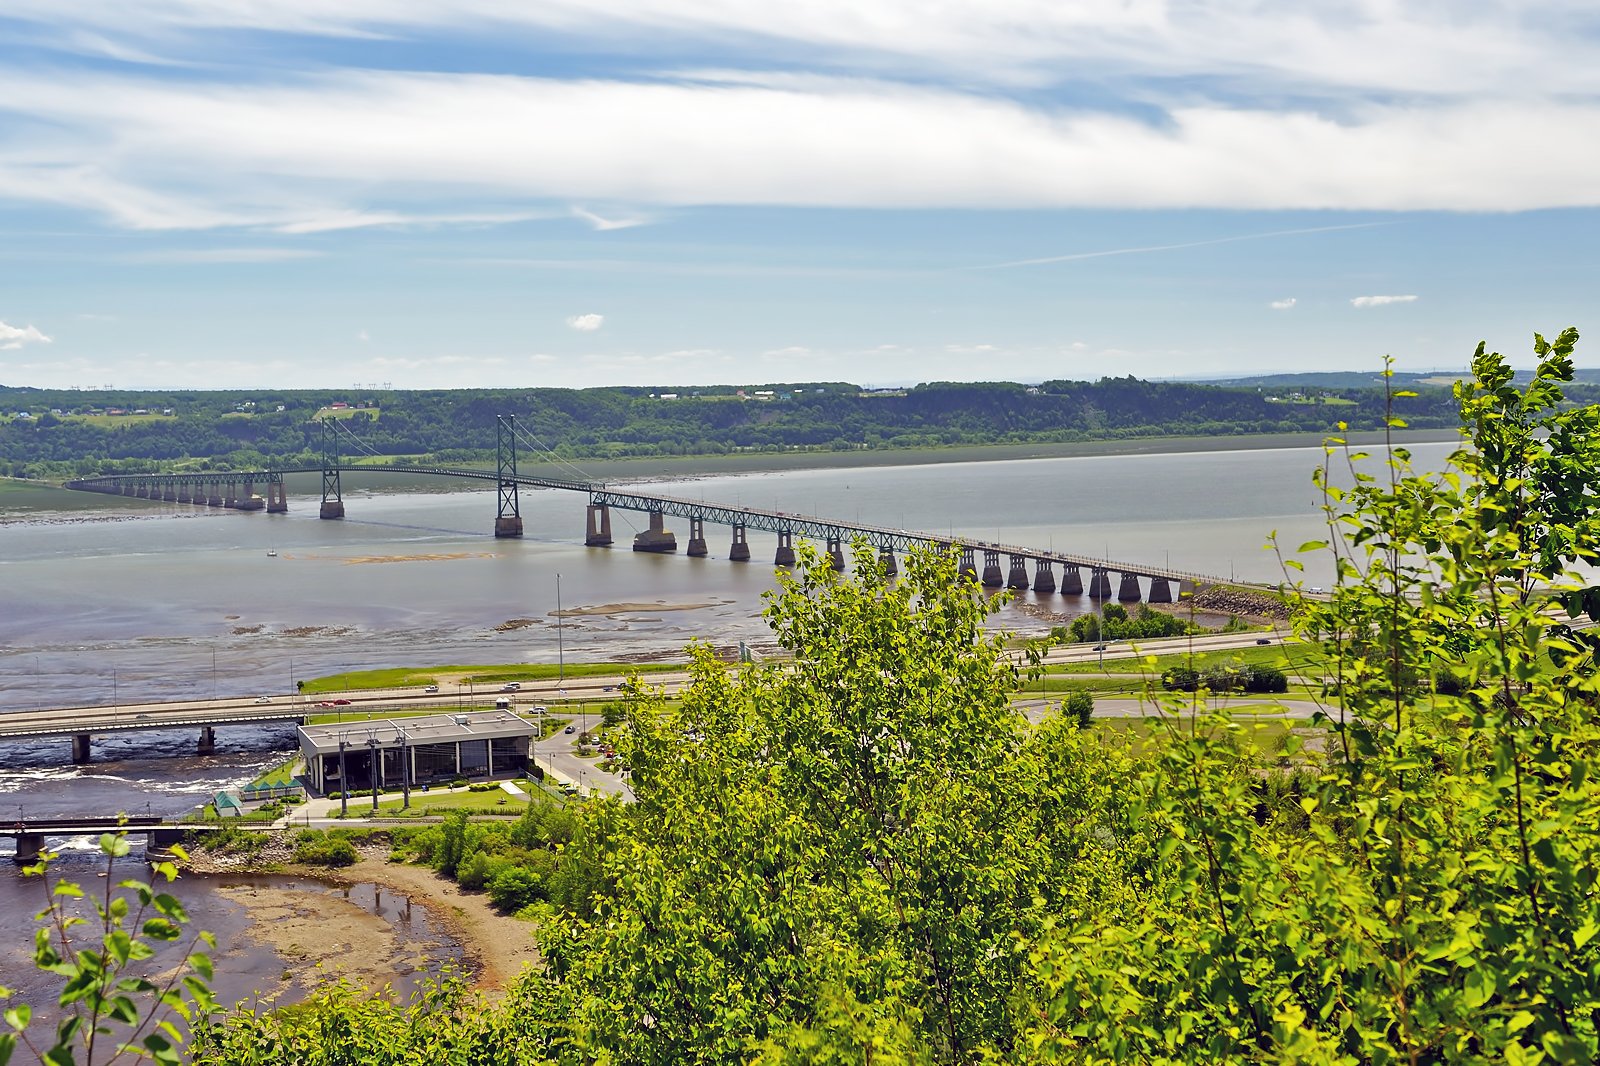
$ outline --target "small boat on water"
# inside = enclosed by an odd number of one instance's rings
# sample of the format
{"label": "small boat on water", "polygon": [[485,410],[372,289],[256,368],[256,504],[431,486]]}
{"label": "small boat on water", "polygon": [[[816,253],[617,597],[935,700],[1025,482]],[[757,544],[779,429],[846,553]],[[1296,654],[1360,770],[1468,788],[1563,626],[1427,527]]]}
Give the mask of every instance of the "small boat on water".
{"label": "small boat on water", "polygon": [[279,553],[275,550],[268,550],[265,554],[269,557],[277,557]]}

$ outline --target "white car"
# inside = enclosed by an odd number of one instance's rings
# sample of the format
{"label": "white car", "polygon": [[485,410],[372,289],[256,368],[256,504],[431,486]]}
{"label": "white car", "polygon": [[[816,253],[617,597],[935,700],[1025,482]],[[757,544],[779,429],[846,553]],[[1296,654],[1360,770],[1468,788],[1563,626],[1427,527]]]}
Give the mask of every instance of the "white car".
{"label": "white car", "polygon": [[512,681],[503,685],[502,691],[519,691],[521,687],[519,682]]}
{"label": "white car", "polygon": [[268,704],[272,703],[271,697],[265,696],[261,696],[256,698],[254,702],[257,704]]}
{"label": "white car", "polygon": [[426,685],[423,691],[428,694],[433,694],[438,692],[439,688],[437,684]]}

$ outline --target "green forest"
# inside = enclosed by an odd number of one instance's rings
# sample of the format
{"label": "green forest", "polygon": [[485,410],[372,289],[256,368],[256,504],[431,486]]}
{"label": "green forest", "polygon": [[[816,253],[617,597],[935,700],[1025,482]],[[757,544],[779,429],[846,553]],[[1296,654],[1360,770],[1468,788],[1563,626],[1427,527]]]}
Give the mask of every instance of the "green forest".
{"label": "green forest", "polygon": [[[633,768],[634,802],[587,801],[571,819],[531,815],[491,844],[458,820],[412,842],[417,858],[497,884],[496,856],[532,871],[495,889],[529,907],[545,963],[494,1004],[449,981],[404,1004],[333,986],[292,1009],[208,1012],[203,944],[190,985],[167,998],[124,972],[138,932],[86,936],[76,956],[45,928],[34,959],[63,978],[63,1004],[128,1026],[163,1008],[205,1016],[180,1056],[204,1064],[476,1064],[1593,1063],[1600,1055],[1600,641],[1575,622],[1600,616],[1600,588],[1582,570],[1600,563],[1600,408],[1567,403],[1576,331],[1536,343],[1538,376],[1519,388],[1502,356],[1481,350],[1453,399],[1465,440],[1444,474],[1413,470],[1404,448],[1334,478],[1355,456],[1336,438],[1308,477],[1326,491],[1328,538],[1282,548],[1287,556],[1331,552],[1340,578],[1328,596],[1299,599],[1293,623],[1329,693],[1310,733],[1268,754],[1243,741],[1250,725],[1206,684],[1148,691],[1155,728],[1143,741],[1058,714],[1031,726],[1011,703],[1031,676],[982,625],[995,604],[944,555],[914,554],[891,581],[866,552],[846,575],[812,552],[769,598],[766,620],[793,660],[726,667],[700,648],[681,700],[641,693],[623,704],[621,752]],[[93,1025],[17,1036],[74,1061]],[[154,934],[177,941],[182,915],[163,912]],[[172,1031],[147,1046],[177,1062]]]}
{"label": "green forest", "polygon": [[669,390],[636,388],[404,391],[359,393],[318,390],[231,392],[84,392],[0,387],[0,475],[62,479],[99,473],[185,468],[247,469],[316,463],[321,452],[321,417],[338,417],[360,443],[341,435],[340,451],[348,455],[374,454],[444,464],[493,460],[497,415],[515,415],[526,434],[530,457],[553,455],[568,459],[724,454],[737,451],[844,450],[1107,440],[1142,437],[1330,431],[1340,420],[1357,429],[1377,429],[1392,411],[1417,429],[1453,426],[1456,412],[1448,389],[1431,385],[1396,401],[1386,401],[1383,386],[1293,391],[1149,381],[1128,377],[1087,382],[1049,381],[1037,386],[1008,383],[931,383],[893,392],[868,392],[844,382]]}

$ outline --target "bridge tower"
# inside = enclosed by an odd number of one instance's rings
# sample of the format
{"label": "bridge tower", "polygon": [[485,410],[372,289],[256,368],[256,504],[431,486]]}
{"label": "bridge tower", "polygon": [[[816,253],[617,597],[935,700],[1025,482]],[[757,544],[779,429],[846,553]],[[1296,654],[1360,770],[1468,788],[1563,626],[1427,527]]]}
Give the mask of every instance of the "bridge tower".
{"label": "bridge tower", "polygon": [[277,471],[268,471],[267,476],[267,490],[266,513],[287,513],[287,507],[285,486],[282,473]]}
{"label": "bridge tower", "polygon": [[498,502],[495,534],[496,538],[521,537],[523,533],[523,525],[519,508],[515,430],[515,415],[497,415],[497,448]]}
{"label": "bridge tower", "polygon": [[322,470],[322,500],[319,517],[323,519],[342,519],[345,514],[341,487],[338,449],[335,437],[335,426],[330,418],[321,419]]}

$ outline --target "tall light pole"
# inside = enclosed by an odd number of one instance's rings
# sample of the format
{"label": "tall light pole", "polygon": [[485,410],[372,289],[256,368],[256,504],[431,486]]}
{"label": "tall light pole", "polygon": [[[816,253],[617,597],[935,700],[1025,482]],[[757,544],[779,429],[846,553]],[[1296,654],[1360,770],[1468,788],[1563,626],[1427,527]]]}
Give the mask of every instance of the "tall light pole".
{"label": "tall light pole", "polygon": [[380,785],[381,771],[380,754],[376,732],[369,732],[370,767],[369,774],[372,796],[372,811],[374,816],[378,814],[379,806],[378,794]]}

